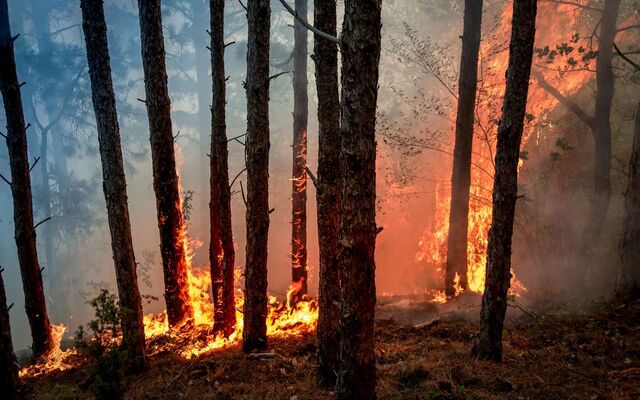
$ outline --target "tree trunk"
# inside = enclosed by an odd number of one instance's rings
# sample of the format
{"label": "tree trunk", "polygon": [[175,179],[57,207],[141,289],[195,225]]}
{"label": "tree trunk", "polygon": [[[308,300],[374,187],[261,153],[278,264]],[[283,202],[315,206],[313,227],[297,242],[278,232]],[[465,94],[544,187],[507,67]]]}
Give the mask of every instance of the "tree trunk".
{"label": "tree trunk", "polygon": [[[307,40],[308,36],[307,29],[298,20],[294,18],[293,83],[294,104],[293,119],[293,135],[292,194],[292,285],[294,289],[291,296],[291,303],[295,305],[308,291],[307,268],[307,221],[306,214],[307,192],[307,177],[306,173],[307,161],[307,131],[308,119]],[[307,0],[295,0],[295,9],[296,13],[306,19],[307,15]]]}
{"label": "tree trunk", "polygon": [[7,0],[0,0],[0,59],[4,60],[0,63],[0,90],[2,94],[7,122],[6,140],[9,153],[14,211],[15,237],[25,297],[25,306],[33,342],[32,348],[34,357],[44,355],[52,349],[51,326],[47,312],[41,270],[39,266],[36,243],[36,234],[34,226],[32,198],[26,132],[19,82],[17,77],[12,37],[10,31]]}
{"label": "tree trunk", "polygon": [[247,225],[243,346],[245,352],[267,347],[266,325],[267,307],[267,265],[269,214],[268,195],[269,163],[269,74],[270,8],[269,0],[249,0],[247,6],[248,28],[247,76],[245,85],[247,97],[247,133],[245,153],[247,172],[246,227]]}
{"label": "tree trunk", "polygon": [[7,400],[17,400],[22,398],[19,391],[20,383],[18,372],[18,365],[13,348],[10,323],[10,319],[3,279],[2,274],[3,270],[0,267],[0,392],[4,395]]}
{"label": "tree trunk", "polygon": [[134,372],[144,371],[147,367],[142,305],[137,280],[136,264],[132,240],[125,176],[114,92],[112,83],[106,24],[102,0],[81,0],[83,26],[92,92],[92,97],[96,120],[103,175],[103,187],[106,203],[111,239],[111,244],[116,274],[120,307],[123,313],[121,317],[123,334],[122,347],[127,355],[128,369]]}
{"label": "tree trunk", "polygon": [[513,230],[517,192],[518,165],[520,153],[520,147],[525,115],[535,36],[535,23],[537,8],[537,0],[514,0],[513,7],[512,30],[509,51],[509,61],[502,115],[498,131],[498,138],[495,162],[495,176],[494,181],[492,223],[489,235],[485,288],[482,303],[479,339],[473,349],[473,354],[481,358],[497,361],[502,360],[502,333],[507,304],[507,292],[510,285],[510,274]]}
{"label": "tree trunk", "polygon": [[[320,269],[319,267],[319,311],[317,327],[318,345],[318,377],[321,384],[331,386],[335,384],[338,363],[339,343],[339,309],[337,305],[340,295],[340,282],[336,261],[340,223],[340,107],[338,89],[338,79],[337,44],[315,35],[314,40],[314,58],[316,69],[316,81],[318,101],[319,144],[318,157],[318,186],[316,190]],[[330,35],[337,36],[336,0],[314,0],[314,24],[317,29]]]}
{"label": "tree trunk", "polygon": [[481,36],[482,14],[483,0],[465,0],[464,23],[462,42],[462,50],[460,64],[459,91],[457,115],[452,180],[451,203],[449,221],[449,229],[445,275],[445,292],[447,296],[455,296],[454,279],[458,275],[461,288],[467,291],[468,287],[467,276],[467,248],[469,203],[472,148],[474,132],[474,125],[478,62]]}
{"label": "tree trunk", "polygon": [[160,0],[138,0],[141,35],[141,41],[147,109],[148,113],[153,170],[153,184],[155,192],[165,288],[165,297],[169,326],[175,326],[186,318],[192,318],[193,311],[190,301],[188,287],[187,264],[185,250],[185,228],[180,201],[179,183],[176,168],[174,145],[174,138],[172,133],[170,101],[168,92],[162,26]]}
{"label": "tree trunk", "polygon": [[210,209],[210,262],[212,278],[212,288],[214,300],[214,330],[227,336],[234,332],[236,321],[234,287],[235,250],[233,241],[231,211],[231,198],[228,173],[228,155],[225,114],[226,94],[224,59],[224,0],[210,0],[211,64],[212,75],[211,140],[210,165],[211,175],[210,180],[211,200],[209,205]]}
{"label": "tree trunk", "polygon": [[338,263],[341,279],[340,324],[340,362],[336,388],[337,399],[375,399],[376,372],[374,348],[374,318],[376,298],[375,279],[375,251],[376,229],[375,215],[376,187],[376,150],[375,127],[379,63],[381,43],[381,0],[346,0],[341,42],[342,64],[341,142],[340,167],[342,176],[340,212],[341,218]]}
{"label": "tree trunk", "polygon": [[613,45],[616,34],[616,24],[621,0],[606,0],[600,23],[600,34],[598,38],[598,54],[596,60],[596,89],[595,112],[591,129],[594,137],[595,149],[594,189],[588,216],[588,221],[582,237],[583,250],[580,254],[589,254],[597,246],[597,242],[601,235],[607,214],[611,195],[611,161],[612,157],[611,130],[611,111],[614,92],[614,79],[612,66],[613,52]]}
{"label": "tree trunk", "polygon": [[635,126],[633,142],[633,146],[629,168],[629,179],[625,202],[623,234],[620,241],[619,248],[619,262],[616,289],[616,293],[621,297],[631,297],[636,298],[640,297],[640,176],[640,101],[636,110]]}

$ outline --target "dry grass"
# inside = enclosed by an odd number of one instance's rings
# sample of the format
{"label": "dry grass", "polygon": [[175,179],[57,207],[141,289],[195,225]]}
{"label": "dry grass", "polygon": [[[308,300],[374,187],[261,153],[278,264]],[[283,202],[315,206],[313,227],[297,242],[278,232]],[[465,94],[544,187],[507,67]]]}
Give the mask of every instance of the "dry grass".
{"label": "dry grass", "polygon": [[[588,313],[575,313],[515,312],[505,333],[505,360],[499,364],[476,360],[468,354],[478,325],[464,318],[465,314],[477,315],[477,309],[447,314],[434,319],[434,306],[413,302],[410,307],[403,306],[406,315],[396,309],[400,323],[390,319],[377,321],[378,397],[382,399],[640,399],[640,302],[601,306]],[[332,391],[317,387],[315,379],[315,338],[309,337],[271,341],[269,352],[278,354],[271,358],[249,359],[236,347],[216,352],[194,360],[181,360],[171,353],[157,354],[152,358],[150,372],[128,379],[126,399],[331,399]],[[27,387],[33,399],[63,399],[90,398],[85,383],[85,367],[28,380]],[[409,320],[416,322],[420,316],[429,322],[420,327],[406,324]],[[385,316],[390,312],[388,307],[378,313]]]}

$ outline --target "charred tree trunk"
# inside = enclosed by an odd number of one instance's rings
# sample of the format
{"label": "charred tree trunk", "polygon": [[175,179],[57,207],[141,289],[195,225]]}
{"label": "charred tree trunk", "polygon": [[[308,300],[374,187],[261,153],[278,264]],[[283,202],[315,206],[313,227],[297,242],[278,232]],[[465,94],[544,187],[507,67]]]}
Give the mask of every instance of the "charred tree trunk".
{"label": "charred tree trunk", "polygon": [[[318,376],[320,383],[329,386],[335,384],[337,371],[339,350],[339,313],[340,281],[336,261],[340,223],[340,107],[338,89],[338,53],[336,44],[320,37],[314,36],[314,58],[316,69],[316,81],[318,101],[319,144],[318,157],[318,187],[316,191],[320,267],[319,274],[319,311],[317,328],[318,344]],[[333,36],[337,35],[336,0],[314,0],[314,25],[319,30]]]}
{"label": "charred tree trunk", "polygon": [[502,116],[499,126],[495,165],[496,170],[494,179],[492,223],[489,234],[488,253],[485,286],[482,303],[479,339],[473,349],[473,354],[483,359],[498,361],[502,360],[502,333],[507,304],[507,293],[510,285],[511,267],[512,238],[517,192],[518,167],[521,139],[523,131],[535,35],[535,24],[537,8],[537,0],[514,0],[513,7],[512,30],[509,51],[509,63],[507,72],[505,93],[502,110]]}
{"label": "charred tree trunk", "polygon": [[51,326],[47,312],[41,271],[38,259],[33,214],[32,196],[25,124],[19,83],[17,77],[13,45],[15,39],[11,36],[8,13],[7,0],[0,0],[0,78],[0,90],[2,94],[7,122],[6,140],[10,159],[11,181],[14,210],[15,237],[25,297],[25,306],[33,342],[32,348],[34,357],[44,355],[52,349]]}
{"label": "charred tree trunk", "polygon": [[168,91],[163,38],[160,0],[138,0],[141,35],[141,41],[147,109],[148,113],[153,170],[153,184],[155,192],[165,288],[165,298],[169,325],[174,326],[187,318],[191,318],[193,313],[188,290],[187,264],[185,250],[185,228],[180,201],[179,183],[176,168],[174,145],[174,138],[172,133],[170,101]]}
{"label": "charred tree trunk", "polygon": [[92,91],[92,97],[96,119],[103,175],[103,188],[106,202],[111,239],[111,244],[116,274],[120,307],[122,311],[122,347],[127,355],[128,369],[134,372],[146,370],[145,341],[142,305],[137,279],[136,264],[132,240],[125,176],[114,92],[112,83],[106,24],[102,0],[81,0],[83,25]]}
{"label": "charred tree trunk", "polygon": [[2,274],[4,269],[0,268],[0,391],[7,400],[17,400],[23,398],[19,392],[20,386],[20,382],[18,372],[18,365],[13,348],[10,323],[9,309],[7,305],[6,296]]}
{"label": "charred tree trunk", "polygon": [[340,323],[340,362],[336,389],[337,399],[375,399],[376,372],[374,348],[374,318],[376,298],[375,279],[375,251],[376,229],[375,215],[376,187],[376,149],[375,128],[379,63],[381,44],[381,0],[347,0],[341,40],[342,66],[341,141],[340,165],[341,173],[340,240],[337,261],[341,277]]}
{"label": "charred tree trunk", "polygon": [[619,246],[619,259],[618,274],[616,288],[616,293],[621,297],[629,297],[636,298],[640,297],[640,177],[640,101],[636,110],[635,128],[633,142],[633,146],[629,168],[629,179],[625,202],[623,234]]}
{"label": "charred tree trunk", "polygon": [[267,264],[269,217],[268,193],[269,165],[269,79],[270,7],[269,0],[249,0],[247,6],[248,28],[247,76],[245,85],[247,98],[247,134],[245,152],[247,172],[246,227],[247,225],[243,346],[245,352],[267,347],[266,325],[267,307]]}
{"label": "charred tree trunk", "polygon": [[211,65],[212,75],[211,140],[210,165],[211,175],[210,180],[211,200],[209,205],[210,209],[210,260],[212,279],[212,288],[214,299],[214,330],[227,336],[233,333],[236,322],[234,288],[235,249],[233,241],[231,211],[231,198],[228,173],[228,155],[225,114],[226,98],[226,90],[224,60],[224,0],[210,0]]}
{"label": "charred tree trunk", "polygon": [[[307,294],[308,290],[307,273],[307,221],[306,215],[307,193],[307,134],[308,116],[307,43],[308,37],[307,28],[302,25],[298,19],[294,19],[293,82],[294,105],[293,118],[293,141],[292,188],[292,284],[294,289],[290,301],[294,304]],[[295,0],[295,12],[306,19],[307,13],[307,0]]]}
{"label": "charred tree trunk", "polygon": [[477,84],[477,74],[481,33],[483,0],[465,0],[464,22],[460,68],[458,106],[457,113],[453,167],[451,201],[449,221],[449,229],[445,278],[445,292],[447,296],[455,296],[454,279],[458,274],[460,286],[463,290],[468,290],[467,273],[467,248],[469,203],[471,171],[472,148],[474,132],[475,107]]}
{"label": "charred tree trunk", "polygon": [[616,34],[616,24],[621,0],[606,0],[600,24],[600,34],[598,38],[598,54],[596,60],[596,89],[595,112],[591,128],[593,134],[595,146],[594,190],[589,212],[587,225],[582,236],[582,242],[583,250],[580,254],[589,254],[596,247],[604,226],[609,206],[611,194],[611,161],[612,157],[611,130],[611,111],[614,92],[614,79],[612,66],[613,52],[613,45]]}

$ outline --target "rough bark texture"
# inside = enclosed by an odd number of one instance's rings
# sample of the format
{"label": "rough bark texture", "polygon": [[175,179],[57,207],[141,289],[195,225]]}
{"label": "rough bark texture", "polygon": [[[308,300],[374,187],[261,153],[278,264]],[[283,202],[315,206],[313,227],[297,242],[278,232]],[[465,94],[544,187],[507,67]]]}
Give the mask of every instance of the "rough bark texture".
{"label": "rough bark texture", "polygon": [[[319,267],[319,311],[317,328],[318,344],[318,378],[321,384],[330,386],[335,383],[337,371],[339,348],[339,309],[337,305],[340,295],[340,281],[336,261],[340,223],[340,108],[338,88],[338,58],[337,45],[318,36],[314,36],[314,54],[316,83],[318,100],[319,146],[318,153],[318,186],[316,190],[320,269]],[[321,31],[336,37],[337,26],[336,0],[314,0],[314,26]]]}
{"label": "rough bark texture", "polygon": [[341,277],[340,325],[340,362],[336,388],[337,399],[375,399],[376,372],[374,348],[374,316],[376,299],[375,280],[375,246],[376,234],[375,211],[376,189],[376,151],[375,128],[379,64],[381,40],[381,0],[346,0],[341,49],[342,58],[341,137],[340,165],[342,178],[341,183],[340,232],[339,251],[337,260]]}
{"label": "rough bark texture", "polygon": [[12,400],[17,400],[21,398],[20,391],[20,382],[18,374],[18,365],[13,348],[11,333],[9,310],[7,306],[7,302],[2,273],[2,268],[0,268],[0,391],[3,395],[3,399]]}
{"label": "rough bark texture", "polygon": [[623,232],[619,247],[619,266],[616,289],[617,294],[622,297],[640,297],[640,177],[640,101],[636,110],[635,128],[633,142],[633,146],[629,168],[629,178],[628,187],[625,199],[624,220]]}
{"label": "rough bark texture", "polygon": [[106,24],[102,0],[81,0],[83,26],[92,92],[92,97],[96,119],[103,175],[103,189],[105,197],[111,238],[111,245],[116,274],[120,306],[122,311],[122,347],[127,355],[128,369],[135,372],[145,370],[147,366],[145,354],[145,342],[142,305],[137,279],[136,264],[132,240],[126,186],[115,97],[112,83]]}
{"label": "rough bark texture", "polygon": [[211,173],[210,182],[211,197],[210,204],[210,260],[214,301],[214,330],[229,336],[234,330],[236,321],[234,289],[234,278],[235,250],[233,241],[231,211],[231,198],[228,173],[228,155],[225,114],[226,94],[224,60],[224,0],[210,0],[211,63],[212,75],[211,139],[210,166]]}
{"label": "rough bark texture", "polygon": [[451,200],[445,281],[445,292],[449,297],[455,294],[454,282],[456,273],[459,277],[460,288],[468,290],[467,273],[467,247],[469,202],[472,147],[473,141],[478,62],[481,36],[482,14],[483,0],[465,0],[464,22],[460,68],[458,105],[457,112],[453,167]]}
{"label": "rough bark texture", "polygon": [[[293,83],[294,104],[293,119],[293,135],[292,192],[292,284],[294,289],[290,300],[294,304],[308,293],[307,270],[307,213],[306,209],[307,199],[307,176],[306,172],[307,160],[308,95],[307,90],[308,83],[307,74],[307,49],[308,35],[307,28],[294,18]],[[295,9],[296,13],[306,19],[307,15],[307,0],[295,0]]]}
{"label": "rough bark texture", "polygon": [[498,130],[498,138],[495,162],[496,171],[494,181],[492,223],[489,235],[485,288],[482,300],[480,331],[479,337],[473,349],[473,353],[480,358],[500,361],[502,357],[502,333],[507,304],[507,292],[510,285],[511,267],[512,238],[517,192],[518,165],[527,99],[535,34],[535,23],[537,8],[537,0],[515,0],[513,7],[512,30],[509,51],[509,63],[507,73],[505,95],[502,110],[502,117]]}
{"label": "rough bark texture", "polygon": [[244,320],[243,339],[243,348],[246,352],[267,347],[266,327],[267,305],[267,263],[269,216],[268,194],[269,164],[269,73],[270,7],[269,0],[249,0],[247,4],[248,29],[247,76],[245,85],[247,97],[247,131],[246,146],[247,188],[246,221],[247,230],[246,249]]}
{"label": "rough bark texture", "polygon": [[165,297],[169,326],[174,326],[186,318],[192,317],[193,310],[189,300],[187,266],[185,248],[185,229],[180,201],[179,183],[176,168],[174,145],[171,121],[171,107],[168,92],[162,26],[160,0],[138,0],[141,35],[141,42],[147,109],[148,113],[153,170],[153,184],[156,198],[156,202],[165,288]]}
{"label": "rough bark texture", "polygon": [[601,235],[607,214],[611,195],[611,161],[612,157],[611,130],[611,111],[614,92],[614,79],[612,66],[613,52],[613,45],[616,34],[616,24],[621,0],[606,0],[600,23],[600,33],[598,37],[598,54],[596,60],[596,89],[595,112],[591,129],[594,137],[595,149],[594,189],[587,222],[582,239],[583,250],[580,254],[590,254],[592,249],[597,246],[597,242]]}
{"label": "rough bark texture", "polygon": [[47,312],[41,271],[38,259],[36,243],[36,233],[34,227],[32,197],[26,131],[19,83],[17,77],[13,45],[9,22],[7,0],[0,0],[0,61],[0,92],[2,93],[7,125],[6,139],[10,161],[11,183],[14,211],[15,238],[25,298],[25,308],[31,330],[33,356],[37,357],[47,353],[52,349],[51,326]]}

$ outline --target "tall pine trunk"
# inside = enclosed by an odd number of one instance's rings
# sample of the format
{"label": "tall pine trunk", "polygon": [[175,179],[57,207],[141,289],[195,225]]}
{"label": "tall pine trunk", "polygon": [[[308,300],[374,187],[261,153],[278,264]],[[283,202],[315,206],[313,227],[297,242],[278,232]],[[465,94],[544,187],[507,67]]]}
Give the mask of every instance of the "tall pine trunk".
{"label": "tall pine trunk", "polygon": [[4,283],[2,275],[3,269],[0,267],[0,391],[7,400],[17,400],[21,398],[20,391],[20,382],[18,372],[18,365],[13,348],[10,323],[9,309],[8,309]]}
{"label": "tall pine trunk", "polygon": [[52,348],[51,326],[47,312],[41,270],[39,265],[33,216],[32,194],[26,132],[19,82],[17,76],[13,45],[14,40],[11,36],[8,11],[7,0],[0,0],[0,61],[0,90],[2,94],[7,122],[6,139],[10,161],[11,179],[11,188],[13,197],[15,236],[25,298],[25,307],[31,330],[33,356],[37,357],[48,353]]}
{"label": "tall pine trunk", "polygon": [[[307,41],[308,35],[307,28],[294,18],[293,83],[294,106],[293,117],[293,132],[292,189],[292,280],[293,290],[291,300],[293,304],[308,293],[307,270],[307,215],[306,211],[307,195],[307,177],[306,173],[307,161],[307,132],[308,118]],[[295,9],[296,13],[306,19],[307,15],[307,0],[295,0]]]}
{"label": "tall pine trunk", "polygon": [[611,127],[611,111],[614,92],[614,78],[612,65],[614,40],[617,32],[616,26],[621,0],[606,0],[600,22],[600,33],[598,37],[598,51],[596,59],[596,90],[595,111],[591,128],[594,139],[595,149],[594,190],[589,212],[587,225],[582,238],[582,249],[581,254],[591,254],[602,232],[608,211],[611,194],[611,162],[612,158]]}
{"label": "tall pine trunk", "polygon": [[629,169],[629,181],[625,201],[623,233],[619,246],[619,266],[616,287],[616,293],[622,297],[640,297],[640,176],[640,101],[636,110],[635,126],[632,151]]}
{"label": "tall pine trunk", "polygon": [[188,290],[188,281],[185,242],[185,227],[180,203],[179,180],[176,170],[174,143],[171,121],[171,108],[168,88],[162,27],[161,8],[160,0],[138,0],[141,35],[142,59],[143,63],[147,110],[148,114],[153,168],[153,184],[155,193],[165,288],[165,297],[169,326],[175,326],[186,318],[191,318],[193,313]]}
{"label": "tall pine trunk", "polygon": [[210,166],[211,173],[210,182],[210,252],[209,256],[212,276],[212,288],[214,300],[214,330],[227,336],[234,331],[236,321],[234,287],[235,250],[233,241],[231,211],[231,198],[228,173],[228,155],[225,114],[226,98],[226,90],[224,60],[224,0],[210,0],[211,66],[212,78],[211,137]]}
{"label": "tall pine trunk", "polygon": [[247,174],[246,225],[247,229],[246,248],[245,287],[243,348],[246,352],[267,347],[266,325],[267,307],[267,266],[269,215],[268,193],[269,165],[269,74],[270,8],[269,0],[249,0],[247,4],[248,29],[247,76],[245,85],[247,98],[247,134],[245,152]]}
{"label": "tall pine trunk", "polygon": [[511,263],[512,239],[517,193],[518,166],[530,76],[535,35],[535,24],[537,8],[537,0],[514,0],[511,39],[509,49],[509,63],[507,72],[505,93],[502,110],[502,116],[498,130],[498,138],[495,162],[492,221],[489,237],[485,285],[482,301],[480,329],[479,337],[473,348],[473,354],[481,358],[498,361],[502,360],[502,333],[507,304],[507,295],[511,277]]}
{"label": "tall pine trunk", "polygon": [[340,165],[342,178],[341,183],[340,230],[339,251],[337,260],[341,277],[340,322],[340,362],[336,389],[337,399],[375,399],[376,372],[374,348],[374,319],[376,299],[374,258],[376,234],[375,210],[376,194],[376,149],[375,128],[380,50],[381,46],[381,0],[346,0],[341,43],[342,65],[341,142]]}
{"label": "tall pine trunk", "polygon": [[472,150],[474,128],[478,62],[481,36],[482,14],[483,0],[465,0],[464,23],[461,53],[455,140],[452,179],[451,203],[449,221],[449,229],[445,278],[445,291],[448,296],[453,296],[456,291],[454,287],[455,276],[458,275],[461,288],[467,291],[468,287],[467,276],[467,249],[469,204]]}
{"label": "tall pine trunk", "polygon": [[103,175],[103,189],[105,197],[111,238],[111,245],[116,274],[120,307],[122,311],[122,347],[127,355],[128,369],[135,372],[146,370],[145,341],[142,305],[137,279],[136,264],[132,240],[126,184],[117,114],[115,97],[112,83],[106,24],[102,0],[81,0],[82,16],[93,102],[96,120]]}
{"label": "tall pine trunk", "polygon": [[[314,40],[314,54],[316,83],[318,100],[319,146],[318,153],[318,187],[316,191],[320,267],[319,272],[319,311],[317,327],[318,345],[318,376],[320,383],[330,386],[335,383],[338,363],[339,343],[339,309],[337,305],[340,297],[340,281],[336,261],[340,223],[340,108],[338,88],[338,59],[337,44],[315,35]],[[314,0],[314,25],[319,30],[333,36],[337,36],[336,0]]]}

